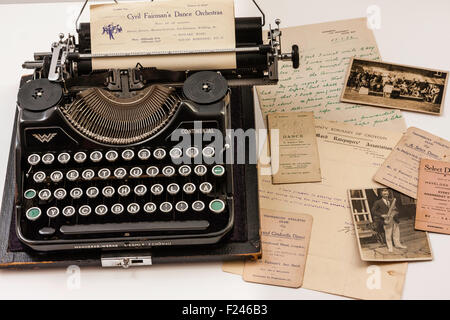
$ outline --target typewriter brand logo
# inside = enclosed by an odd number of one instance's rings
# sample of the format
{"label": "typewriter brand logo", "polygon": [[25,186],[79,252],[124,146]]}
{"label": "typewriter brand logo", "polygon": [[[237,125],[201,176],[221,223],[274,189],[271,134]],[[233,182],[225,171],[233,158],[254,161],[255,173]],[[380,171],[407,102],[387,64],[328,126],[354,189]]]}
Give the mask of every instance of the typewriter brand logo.
{"label": "typewriter brand logo", "polygon": [[103,25],[103,30],[102,35],[106,35],[109,36],[109,40],[115,40],[114,35],[122,32],[123,30],[121,26],[119,24],[115,24],[111,23],[111,24],[104,26]]}
{"label": "typewriter brand logo", "polygon": [[47,134],[33,134],[34,137],[42,143],[47,143],[51,141],[57,134],[58,133],[51,133]]}

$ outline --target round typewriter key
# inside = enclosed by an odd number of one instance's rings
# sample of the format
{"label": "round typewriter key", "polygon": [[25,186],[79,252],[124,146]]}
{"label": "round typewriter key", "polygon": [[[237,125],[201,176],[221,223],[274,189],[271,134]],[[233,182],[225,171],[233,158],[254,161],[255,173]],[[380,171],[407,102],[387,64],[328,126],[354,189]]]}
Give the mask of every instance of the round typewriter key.
{"label": "round typewriter key", "polygon": [[124,210],[124,208],[122,204],[115,204],[111,207],[111,211],[112,213],[117,215],[122,213]]}
{"label": "round typewriter key", "polygon": [[151,190],[150,188],[152,194],[154,195],[158,195],[162,194],[163,190],[164,192],[164,187],[160,184],[154,184],[153,186],[152,184]]}
{"label": "round typewriter key", "polygon": [[116,168],[114,172],[114,176],[118,179],[123,179],[126,175],[127,174],[126,169],[122,168]]}
{"label": "round typewriter key", "polygon": [[64,176],[62,172],[60,171],[55,171],[51,173],[50,178],[52,181],[56,183],[61,181],[62,180]]}
{"label": "round typewriter key", "polygon": [[131,191],[131,188],[127,185],[121,185],[118,189],[118,194],[123,197],[124,197],[128,196]]}
{"label": "round typewriter key", "polygon": [[43,163],[48,165],[53,163],[54,159],[55,159],[54,155],[50,153],[46,153],[46,154],[42,156],[42,161]]}
{"label": "round typewriter key", "polygon": [[24,196],[25,198],[31,200],[29,199],[33,199],[36,195],[37,194],[35,190],[33,189],[29,189],[24,192]]}
{"label": "round typewriter key", "polygon": [[108,210],[107,206],[103,205],[99,205],[94,209],[96,210],[94,210],[97,215],[102,216],[106,214]]}
{"label": "round typewriter key", "polygon": [[59,188],[54,191],[54,197],[58,200],[62,200],[67,196],[67,192],[66,190],[62,188]]}
{"label": "round typewriter key", "polygon": [[48,217],[53,218],[57,217],[59,214],[59,208],[55,207],[51,207],[49,208],[48,208],[46,212]]}
{"label": "round typewriter key", "polygon": [[66,173],[66,177],[69,181],[73,181],[77,180],[79,176],[79,172],[75,170],[71,170]]}
{"label": "round typewriter key", "polygon": [[87,169],[82,172],[82,177],[84,180],[88,180],[88,181],[94,178],[95,174],[95,172],[91,169]]}
{"label": "round typewriter key", "polygon": [[190,175],[191,171],[191,167],[187,165],[183,165],[179,167],[178,172],[181,176],[186,176]]}
{"label": "round typewriter key", "polygon": [[156,211],[157,207],[153,202],[149,202],[144,205],[144,211],[147,213],[152,213]]}
{"label": "round typewriter key", "polygon": [[159,206],[160,211],[164,213],[168,213],[172,211],[173,208],[171,203],[169,202],[163,202],[162,204],[161,202],[160,208]]}
{"label": "round typewriter key", "polygon": [[172,195],[176,195],[179,191],[180,189],[179,185],[175,183],[172,183],[167,186],[167,192]]}
{"label": "round typewriter key", "polygon": [[38,195],[40,200],[46,201],[49,200],[52,194],[50,190],[48,189],[42,189],[43,190],[39,191],[39,194]]}
{"label": "round typewriter key", "polygon": [[111,151],[106,152],[105,157],[107,161],[112,162],[116,161],[118,157],[118,153],[114,150],[109,150]]}
{"label": "round typewriter key", "polygon": [[141,149],[138,153],[138,157],[139,159],[144,161],[149,159],[151,155],[151,154],[150,150],[146,149]]}
{"label": "round typewriter key", "polygon": [[179,159],[182,155],[183,153],[181,149],[179,148],[172,148],[169,153],[171,158],[174,159]]}
{"label": "round typewriter key", "polygon": [[198,176],[203,176],[207,173],[207,169],[206,166],[202,165],[197,165],[194,169],[195,174]]}
{"label": "round typewriter key", "polygon": [[101,161],[103,157],[103,154],[99,151],[95,151],[91,153],[90,156],[91,161],[97,163]]}
{"label": "round typewriter key", "polygon": [[197,157],[199,153],[199,149],[196,147],[190,147],[186,149],[186,155],[191,158],[193,158]]}
{"label": "round typewriter key", "polygon": [[81,188],[72,188],[70,192],[70,196],[74,199],[78,199],[82,197],[83,193],[83,192]]}
{"label": "round typewriter key", "polygon": [[225,207],[225,203],[222,200],[218,199],[214,199],[216,200],[212,200],[209,204],[209,208],[212,212],[216,213],[220,213],[224,211]]}
{"label": "round typewriter key", "polygon": [[215,149],[213,147],[209,146],[208,146],[203,149],[202,153],[205,158],[209,158],[213,157],[215,153]]}
{"label": "round typewriter key", "polygon": [[89,198],[93,199],[91,198],[95,198],[97,197],[99,193],[99,189],[95,187],[90,187],[86,190],[86,194]]}
{"label": "round typewriter key", "polygon": [[147,175],[149,175],[151,177],[155,177],[159,174],[159,170],[158,167],[152,166],[150,167],[148,167],[146,171]]}
{"label": "round typewriter key", "polygon": [[122,158],[127,161],[129,161],[133,159],[134,155],[134,151],[130,149],[127,149],[122,152]]}
{"label": "round typewriter key", "polygon": [[141,176],[143,172],[143,170],[139,167],[135,167],[131,169],[130,170],[130,175],[135,178],[137,178]]}
{"label": "round typewriter key", "polygon": [[86,205],[84,205],[80,207],[78,211],[81,216],[86,216],[90,215],[91,211],[92,211],[90,206]]}
{"label": "round typewriter key", "polygon": [[161,148],[158,148],[154,150],[153,154],[156,159],[161,160],[166,156],[166,152],[165,150]]}
{"label": "round typewriter key", "polygon": [[179,212],[186,212],[188,210],[189,206],[187,203],[188,202],[183,201],[179,201],[175,206],[176,210]]}
{"label": "round typewriter key", "polygon": [[29,220],[33,221],[37,220],[40,216],[41,215],[41,211],[40,209],[36,207],[32,207],[26,211],[26,216]]}
{"label": "round typewriter key", "polygon": [[62,213],[64,216],[69,217],[73,216],[74,215],[76,211],[74,207],[72,206],[67,206],[63,208]]}
{"label": "round typewriter key", "polygon": [[225,172],[225,168],[221,165],[215,165],[212,169],[213,176],[214,175],[218,177],[223,176]]}
{"label": "round typewriter key", "polygon": [[138,196],[142,196],[146,194],[147,190],[147,187],[144,185],[137,185],[134,189],[134,193]]}
{"label": "round typewriter key", "polygon": [[140,208],[140,206],[136,203],[132,203],[127,206],[127,211],[131,214],[135,214],[139,212]]}
{"label": "round typewriter key", "polygon": [[171,166],[166,166],[162,169],[162,173],[167,177],[172,177],[175,173],[175,168]]}
{"label": "round typewriter key", "polygon": [[40,171],[36,172],[33,176],[33,179],[36,183],[40,183],[44,181],[46,178],[46,174],[44,172]]}
{"label": "round typewriter key", "polygon": [[203,201],[197,200],[192,203],[192,209],[197,212],[203,211],[205,209],[205,205]]}
{"label": "round typewriter key", "polygon": [[59,163],[63,164],[67,164],[69,162],[70,158],[70,154],[66,153],[60,153],[57,158]]}
{"label": "round typewriter key", "polygon": [[186,183],[183,187],[183,191],[187,194],[193,194],[195,191],[196,190],[196,186],[192,183]]}
{"label": "round typewriter key", "polygon": [[28,163],[31,165],[37,165],[40,161],[41,159],[39,155],[37,154],[31,154],[28,158]]}
{"label": "round typewriter key", "polygon": [[115,192],[114,188],[110,186],[107,186],[102,189],[102,193],[104,196],[109,198],[113,196]]}
{"label": "round typewriter key", "polygon": [[76,152],[74,156],[74,160],[78,163],[84,163],[87,158],[87,157],[86,153],[82,152]]}
{"label": "round typewriter key", "polygon": [[105,168],[98,170],[98,175],[101,179],[105,179],[104,180],[109,178],[111,174],[111,171],[109,169]]}
{"label": "round typewriter key", "polygon": [[212,184],[208,182],[204,182],[200,184],[199,188],[201,192],[205,194],[209,194],[212,190]]}

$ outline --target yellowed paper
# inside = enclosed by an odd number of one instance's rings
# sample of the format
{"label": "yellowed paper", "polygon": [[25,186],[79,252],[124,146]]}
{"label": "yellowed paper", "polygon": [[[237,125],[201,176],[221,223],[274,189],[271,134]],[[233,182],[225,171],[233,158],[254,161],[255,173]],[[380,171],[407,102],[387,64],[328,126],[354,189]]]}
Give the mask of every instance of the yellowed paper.
{"label": "yellowed paper", "polygon": [[374,60],[379,60],[380,56],[373,32],[367,28],[366,18],[355,19],[287,28],[283,29],[283,50],[288,52],[293,44],[298,44],[300,48],[300,69],[292,69],[291,63],[283,62],[280,66],[280,80],[277,86],[262,86],[257,88],[260,105],[264,116],[271,112],[313,111],[317,119],[333,120],[358,125],[381,127],[393,130],[406,130],[405,124],[400,111],[395,110],[342,103],[339,101],[343,87],[348,66],[351,58],[356,57]]}
{"label": "yellowed paper", "polygon": [[450,142],[420,129],[411,126],[407,131],[378,171],[374,177],[374,180],[393,189],[405,194],[417,200],[417,192],[420,160],[423,158],[427,159],[442,160],[450,159]]}
{"label": "yellowed paper", "polygon": [[[259,182],[260,208],[300,213],[307,212],[313,216],[314,222],[304,279],[303,288],[321,291],[361,299],[397,299],[401,297],[407,267],[407,263],[385,264],[363,262],[360,257],[346,191],[356,186],[379,185],[369,181],[401,137],[401,133],[349,125],[321,120],[316,120],[316,128],[323,183],[292,184],[288,185],[273,185],[269,176],[260,176]],[[232,269],[228,269],[226,264],[223,268],[227,271],[239,271],[235,263]]]}
{"label": "yellowed paper", "polygon": [[245,281],[287,287],[298,288],[302,285],[308,249],[312,227],[313,218],[309,215],[262,209],[261,212],[261,239],[263,256],[260,260],[252,261],[246,261],[243,272],[243,278]]}
{"label": "yellowed paper", "polygon": [[[196,0],[166,0],[151,2],[126,2],[95,5],[91,5],[91,46],[93,54],[142,54],[142,56],[97,58],[92,59],[93,69],[122,68],[134,68],[138,62],[143,66],[169,70],[197,70],[220,69],[234,69],[236,65],[236,56],[234,52],[216,53],[197,53],[207,51],[229,51],[235,49],[234,0],[216,0],[212,1]],[[181,51],[186,52],[198,52],[195,54],[173,54]],[[149,54],[163,54],[154,56]]]}
{"label": "yellowed paper", "polygon": [[313,182],[320,182],[321,178],[320,165],[313,112],[297,112],[293,113],[273,113],[268,115],[268,120],[269,136],[273,138],[270,141],[272,176],[272,182],[275,184],[292,183]]}

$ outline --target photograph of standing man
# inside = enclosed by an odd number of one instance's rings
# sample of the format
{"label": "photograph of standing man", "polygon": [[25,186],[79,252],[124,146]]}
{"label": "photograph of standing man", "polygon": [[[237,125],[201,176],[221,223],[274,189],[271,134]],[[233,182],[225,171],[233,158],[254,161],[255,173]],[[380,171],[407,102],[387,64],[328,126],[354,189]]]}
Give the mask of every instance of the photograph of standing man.
{"label": "photograph of standing man", "polygon": [[[375,201],[372,207],[371,214],[372,212],[372,217],[378,228],[376,229],[380,230],[384,229],[385,237],[386,244],[389,252],[393,252],[393,246],[394,246],[400,249],[407,249],[407,247],[402,244],[400,238],[400,230],[399,223],[398,210],[395,204],[393,204],[394,198],[388,189],[382,189],[381,194],[382,198]],[[389,211],[392,219],[388,215]]]}

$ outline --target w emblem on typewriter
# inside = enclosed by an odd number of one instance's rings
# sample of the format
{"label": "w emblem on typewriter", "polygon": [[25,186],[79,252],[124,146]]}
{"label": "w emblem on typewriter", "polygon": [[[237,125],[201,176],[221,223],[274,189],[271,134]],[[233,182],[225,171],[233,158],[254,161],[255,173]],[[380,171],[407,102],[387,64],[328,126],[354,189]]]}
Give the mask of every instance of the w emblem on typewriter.
{"label": "w emblem on typewriter", "polygon": [[115,25],[111,23],[112,24],[106,25],[108,26],[103,26],[103,30],[102,35],[106,34],[109,36],[109,40],[114,40],[114,34],[117,34],[122,32],[123,30],[121,26],[119,24]]}
{"label": "w emblem on typewriter", "polygon": [[58,133],[51,133],[47,134],[33,134],[34,137],[42,143],[47,143],[51,141],[57,134]]}

